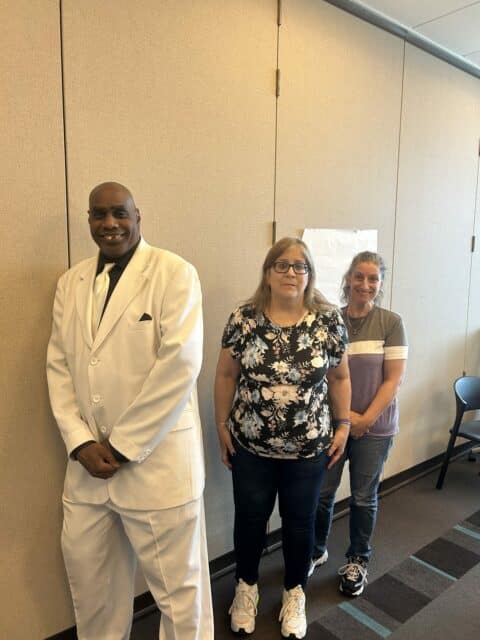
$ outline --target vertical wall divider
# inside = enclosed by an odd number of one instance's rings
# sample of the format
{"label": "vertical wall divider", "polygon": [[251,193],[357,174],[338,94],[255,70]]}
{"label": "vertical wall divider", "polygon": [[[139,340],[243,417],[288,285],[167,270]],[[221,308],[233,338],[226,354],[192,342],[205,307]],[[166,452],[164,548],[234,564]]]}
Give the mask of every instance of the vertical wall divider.
{"label": "vertical wall divider", "polygon": [[69,211],[69,189],[68,172],[67,149],[66,115],[65,90],[64,48],[63,25],[63,0],[59,0],[59,25],[60,47],[61,77],[62,111],[62,125],[63,133],[65,184],[65,200],[67,247],[67,258],[68,268],[72,267],[71,260],[70,218]]}
{"label": "vertical wall divider", "polygon": [[280,29],[282,22],[282,0],[277,0],[277,40],[276,63],[275,86],[275,94],[276,98],[275,103],[275,120],[274,125],[275,129],[274,142],[274,169],[273,192],[273,210],[272,233],[272,246],[276,241],[277,226],[276,211],[277,187],[277,166],[278,144],[278,105],[280,94],[280,76],[279,59],[280,37]]}
{"label": "vertical wall divider", "polygon": [[390,291],[389,308],[392,309],[394,282],[396,247],[396,236],[397,224],[398,202],[400,169],[401,140],[402,142],[402,125],[403,115],[404,95],[405,73],[406,45],[406,41],[403,42],[403,61],[400,100],[399,122],[398,137],[397,160],[394,213],[393,230],[392,252],[391,275],[391,282]]}

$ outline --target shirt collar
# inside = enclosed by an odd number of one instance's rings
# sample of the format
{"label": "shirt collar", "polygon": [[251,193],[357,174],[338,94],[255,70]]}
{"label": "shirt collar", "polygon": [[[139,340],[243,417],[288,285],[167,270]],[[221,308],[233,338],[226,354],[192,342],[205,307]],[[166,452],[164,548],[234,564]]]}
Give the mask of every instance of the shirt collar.
{"label": "shirt collar", "polygon": [[105,264],[111,263],[115,263],[115,267],[117,267],[122,271],[125,269],[139,245],[140,241],[140,237],[138,242],[130,249],[126,253],[114,260],[104,255],[100,252],[99,254],[96,275],[97,275],[103,271]]}

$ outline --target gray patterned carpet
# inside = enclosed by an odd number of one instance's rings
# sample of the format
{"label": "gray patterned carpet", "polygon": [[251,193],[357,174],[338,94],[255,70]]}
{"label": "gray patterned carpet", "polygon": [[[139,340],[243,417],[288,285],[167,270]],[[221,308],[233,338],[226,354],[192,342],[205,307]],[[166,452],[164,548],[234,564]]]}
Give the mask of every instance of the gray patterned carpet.
{"label": "gray patterned carpet", "polygon": [[480,512],[479,510],[441,536],[419,550],[368,585],[364,596],[343,602],[328,611],[310,625],[308,636],[309,640],[374,640],[389,637],[394,631],[455,583],[480,562]]}
{"label": "gray patterned carpet", "polygon": [[[400,488],[381,499],[374,541],[374,555],[369,566],[369,584],[362,599],[346,599],[338,590],[338,567],[345,563],[345,549],[348,539],[348,518],[344,517],[334,521],[329,543],[329,562],[315,571],[307,587],[307,616],[309,624],[306,640],[321,638],[357,640],[386,637],[392,640],[478,640],[480,636],[480,546],[478,537],[472,534],[480,534],[479,514],[467,515],[480,509],[480,480],[478,463],[470,463],[464,456],[450,465],[446,484],[441,492],[435,489],[438,470]],[[260,570],[260,599],[256,630],[252,640],[280,640],[280,627],[278,617],[283,579],[283,559],[281,549],[262,558]],[[228,611],[234,588],[234,576],[232,572],[214,580],[212,584],[215,620],[215,640],[234,640],[229,625]],[[157,612],[137,620],[133,627],[131,640],[152,640],[158,637],[159,614]],[[335,622],[335,614],[343,625],[343,629]],[[366,624],[367,620],[373,625],[376,631]],[[346,611],[351,604],[355,610]]]}

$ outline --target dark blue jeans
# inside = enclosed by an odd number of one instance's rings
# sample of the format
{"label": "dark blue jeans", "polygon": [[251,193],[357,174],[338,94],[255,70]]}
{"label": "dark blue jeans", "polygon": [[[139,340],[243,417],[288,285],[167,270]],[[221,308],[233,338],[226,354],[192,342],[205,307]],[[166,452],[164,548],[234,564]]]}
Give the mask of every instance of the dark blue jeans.
{"label": "dark blue jeans", "polygon": [[340,483],[345,462],[349,460],[350,486],[351,490],[350,507],[350,543],[346,553],[346,557],[359,556],[368,562],[372,554],[371,540],[375,526],[378,507],[378,489],[384,465],[393,442],[393,436],[386,437],[374,436],[365,436],[356,440],[350,437],[347,442],[345,452],[338,462],[327,473],[321,488],[316,519],[314,557],[320,557],[326,549],[331,526],[336,492]]}
{"label": "dark blue jeans", "polygon": [[234,540],[237,567],[236,577],[251,585],[258,581],[258,569],[261,555],[265,545],[266,531],[268,520],[273,510],[277,493],[279,501],[279,510],[282,522],[282,538],[285,567],[284,585],[287,590],[300,585],[304,587],[307,580],[307,574],[313,550],[315,517],[322,479],[328,463],[328,457],[325,452],[315,459],[301,459],[289,460],[269,458],[254,455],[235,442],[236,455],[232,457],[232,473],[235,509]]}

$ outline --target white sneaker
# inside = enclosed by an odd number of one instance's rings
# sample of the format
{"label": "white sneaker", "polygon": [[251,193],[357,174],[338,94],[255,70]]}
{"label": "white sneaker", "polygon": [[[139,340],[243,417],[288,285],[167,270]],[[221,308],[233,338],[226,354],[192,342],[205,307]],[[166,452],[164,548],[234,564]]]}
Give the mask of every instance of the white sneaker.
{"label": "white sneaker", "polygon": [[305,595],[302,588],[300,585],[287,591],[283,590],[282,606],[278,620],[282,622],[281,629],[281,634],[284,638],[297,639],[305,638],[307,626],[305,610]]}
{"label": "white sneaker", "polygon": [[312,558],[310,565],[310,567],[308,573],[308,577],[310,577],[313,573],[316,567],[322,565],[327,562],[328,558],[328,550],[325,550],[321,556],[317,558]]}
{"label": "white sneaker", "polygon": [[235,590],[235,595],[231,606],[229,610],[231,617],[231,630],[236,633],[253,634],[255,627],[255,617],[257,613],[257,606],[259,598],[257,584],[250,586],[240,578]]}

